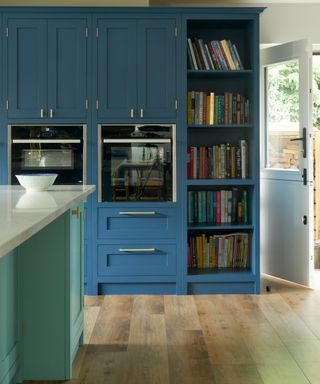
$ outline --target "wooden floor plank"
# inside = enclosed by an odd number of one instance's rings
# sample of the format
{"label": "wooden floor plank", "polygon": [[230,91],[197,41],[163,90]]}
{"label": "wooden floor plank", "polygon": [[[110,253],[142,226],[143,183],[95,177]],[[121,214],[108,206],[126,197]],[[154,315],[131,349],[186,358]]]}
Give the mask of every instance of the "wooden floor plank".
{"label": "wooden floor plank", "polygon": [[196,296],[195,300],[205,341],[212,363],[220,365],[239,364],[252,365],[254,362],[244,341],[241,336],[241,331],[239,322],[235,320],[230,311],[226,302],[227,298],[216,295],[214,296]]}
{"label": "wooden floor plank", "polygon": [[166,326],[168,330],[168,328],[184,330],[201,330],[201,326],[199,321],[199,317],[197,311],[194,301],[193,296],[174,296],[170,295],[164,297],[165,312]]}
{"label": "wooden floor plank", "polygon": [[135,315],[141,315],[141,316],[145,314],[147,315],[156,314],[164,314],[164,297],[161,295],[140,295],[135,297],[133,307],[132,313]]}
{"label": "wooden floor plank", "polygon": [[212,367],[214,378],[216,383],[223,384],[264,384],[259,374],[255,365],[253,364],[243,364],[239,365],[229,364],[216,364]]}
{"label": "wooden floor plank", "polygon": [[127,350],[129,335],[130,325],[133,303],[134,300],[132,296],[105,296],[103,304],[101,308],[92,333],[88,350],[93,349],[95,351],[123,351]]}
{"label": "wooden floor plank", "polygon": [[201,330],[191,330],[175,329],[170,327],[167,331],[168,355],[170,378],[170,384],[192,383],[207,384],[215,383],[211,367],[211,362],[209,356]]}
{"label": "wooden floor plank", "polygon": [[264,364],[266,365],[258,364],[257,369],[259,373],[262,378],[264,384],[310,384],[310,383],[305,376],[303,372],[295,362],[290,362],[283,364],[284,363],[278,364]]}

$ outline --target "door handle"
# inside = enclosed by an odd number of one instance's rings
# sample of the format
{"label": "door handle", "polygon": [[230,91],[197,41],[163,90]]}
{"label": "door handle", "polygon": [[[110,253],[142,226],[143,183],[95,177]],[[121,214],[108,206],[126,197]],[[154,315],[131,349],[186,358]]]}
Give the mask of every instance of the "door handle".
{"label": "door handle", "polygon": [[307,157],[306,144],[306,128],[303,128],[302,131],[302,137],[290,139],[290,141],[302,141],[302,143],[303,157],[305,158]]}
{"label": "door handle", "polygon": [[156,212],[154,211],[121,211],[120,210],[119,215],[156,215]]}

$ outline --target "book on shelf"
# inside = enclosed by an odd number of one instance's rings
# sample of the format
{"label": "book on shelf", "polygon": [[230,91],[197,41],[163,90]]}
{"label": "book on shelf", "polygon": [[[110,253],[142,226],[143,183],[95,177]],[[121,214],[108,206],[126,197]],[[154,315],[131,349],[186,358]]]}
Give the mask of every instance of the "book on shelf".
{"label": "book on shelf", "polygon": [[243,64],[240,58],[236,45],[229,40],[226,39],[218,40],[205,41],[199,38],[187,38],[187,53],[189,58],[190,68],[194,70],[215,70],[219,71],[240,70],[244,69]]}
{"label": "book on shelf", "polygon": [[218,225],[223,224],[227,225],[236,224],[248,224],[248,193],[246,189],[240,189],[235,187],[227,190],[223,189],[207,191],[188,191],[188,199],[187,220],[189,225],[196,225],[200,224],[213,225]]}
{"label": "book on shelf", "polygon": [[249,163],[248,145],[246,139],[241,139],[238,146],[228,143],[214,144],[211,146],[200,146],[202,147],[190,146],[187,149],[187,173],[188,179],[229,179],[240,178],[245,179],[249,177],[248,167]]}
{"label": "book on shelf", "polygon": [[188,268],[200,269],[209,268],[226,268],[245,269],[249,268],[249,237],[248,233],[232,233],[224,235],[209,235],[204,233],[199,235],[190,235],[188,241]]}
{"label": "book on shelf", "polygon": [[187,104],[188,112],[188,125],[205,125],[222,124],[226,125],[237,124],[237,125],[249,123],[250,109],[250,104],[249,99],[239,93],[224,92],[222,95],[218,95],[213,91],[197,91],[193,90],[187,92],[188,106]]}

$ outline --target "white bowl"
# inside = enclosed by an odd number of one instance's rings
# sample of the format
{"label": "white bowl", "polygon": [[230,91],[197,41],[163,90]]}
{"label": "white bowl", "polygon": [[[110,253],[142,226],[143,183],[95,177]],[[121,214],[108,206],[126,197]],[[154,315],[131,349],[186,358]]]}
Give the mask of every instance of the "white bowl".
{"label": "white bowl", "polygon": [[55,174],[25,174],[23,175],[15,175],[17,178],[21,186],[25,188],[27,192],[40,191],[44,191],[48,189],[54,182],[56,178],[59,175]]}

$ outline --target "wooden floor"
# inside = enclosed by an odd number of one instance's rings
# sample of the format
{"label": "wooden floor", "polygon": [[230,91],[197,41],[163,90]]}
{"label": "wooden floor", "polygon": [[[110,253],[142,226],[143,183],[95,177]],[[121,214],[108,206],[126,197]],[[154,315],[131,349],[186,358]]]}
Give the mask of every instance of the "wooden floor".
{"label": "wooden floor", "polygon": [[[85,344],[80,350],[74,364],[74,379],[66,383],[79,384],[172,384],[207,384],[211,383],[224,384],[291,384],[320,383],[320,292],[310,290],[294,285],[285,285],[277,280],[264,278],[262,282],[262,295],[148,296],[111,296],[86,298],[85,325]],[[268,294],[265,289],[266,284],[272,287]]]}

